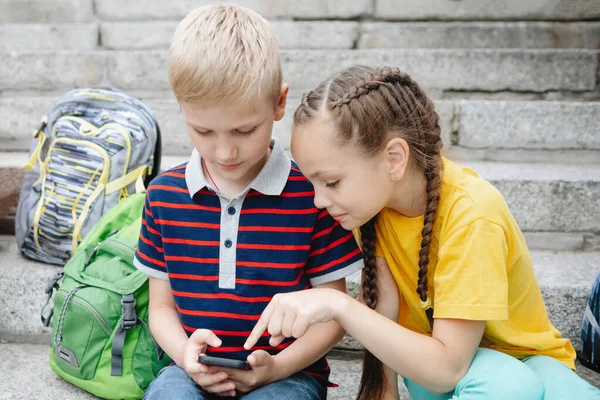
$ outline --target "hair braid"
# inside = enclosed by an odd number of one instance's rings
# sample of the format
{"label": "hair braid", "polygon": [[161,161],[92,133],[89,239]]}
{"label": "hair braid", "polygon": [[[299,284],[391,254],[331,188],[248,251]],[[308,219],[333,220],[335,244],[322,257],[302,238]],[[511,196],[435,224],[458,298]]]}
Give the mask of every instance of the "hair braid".
{"label": "hair braid", "polygon": [[[365,267],[363,272],[362,289],[362,298],[366,305],[372,309],[376,308],[378,301],[378,294],[376,282],[375,243],[376,238],[375,223],[377,215],[360,228],[361,234],[362,248]],[[383,365],[380,360],[365,349],[363,357],[363,372],[361,378],[360,389],[358,396],[358,400],[367,400],[380,399],[383,393],[384,380],[383,369]]]}
{"label": "hair braid", "polygon": [[407,79],[408,75],[404,74],[397,68],[382,67],[384,68],[377,68],[370,72],[365,73],[362,79],[343,96],[339,99],[330,105],[332,109],[347,105],[353,100],[360,98],[360,97],[380,88],[382,84],[396,83]]}
{"label": "hair braid", "polygon": [[417,291],[431,326],[433,327],[433,309],[428,294],[428,280],[427,276],[429,261],[429,255],[432,238],[433,227],[440,198],[441,185],[439,156],[430,159],[425,169],[427,201],[426,202],[426,209],[424,217],[424,226],[422,230],[422,238],[421,247],[419,253],[419,267]]}

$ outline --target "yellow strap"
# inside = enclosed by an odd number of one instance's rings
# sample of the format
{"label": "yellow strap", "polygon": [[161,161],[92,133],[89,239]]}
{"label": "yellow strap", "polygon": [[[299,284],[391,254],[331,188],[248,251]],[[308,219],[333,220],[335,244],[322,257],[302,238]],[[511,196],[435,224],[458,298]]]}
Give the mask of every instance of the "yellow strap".
{"label": "yellow strap", "polygon": [[88,213],[89,213],[91,206],[98,196],[103,192],[105,188],[105,184],[99,184],[88,198],[84,205],[82,212],[79,217],[76,221],[73,232],[72,241],[72,254],[74,254],[78,246],[81,235],[82,224],[86,221]]}
{"label": "yellow strap", "polygon": [[41,150],[46,140],[46,137],[42,131],[38,131],[33,135],[36,135],[38,141],[35,149],[31,155],[28,161],[23,165],[23,169],[27,172],[32,172],[39,160]]}
{"label": "yellow strap", "polygon": [[81,199],[84,194],[91,186],[94,181],[95,176],[97,175],[99,171],[102,166],[98,166],[98,167],[93,173],[90,177],[88,181],[75,199],[72,204],[72,219],[74,222],[77,221],[77,207]]}
{"label": "yellow strap", "polygon": [[40,128],[33,133],[33,137],[38,139],[38,142],[34,151],[27,162],[23,166],[26,172],[31,172],[34,168],[36,163],[39,162],[41,163],[40,156],[41,150],[46,140],[46,138],[44,134],[44,130],[48,122],[47,116],[46,115],[41,118],[40,124]]}
{"label": "yellow strap", "polygon": [[141,193],[146,191],[145,185],[144,182],[145,174],[140,174],[136,181],[135,188],[136,193]]}
{"label": "yellow strap", "polygon": [[[142,186],[143,184],[143,177],[147,169],[147,165],[144,165],[122,177],[117,179],[110,182],[106,185],[106,195],[107,195],[129,185],[137,180],[142,176]],[[136,182],[136,192],[138,187]]]}

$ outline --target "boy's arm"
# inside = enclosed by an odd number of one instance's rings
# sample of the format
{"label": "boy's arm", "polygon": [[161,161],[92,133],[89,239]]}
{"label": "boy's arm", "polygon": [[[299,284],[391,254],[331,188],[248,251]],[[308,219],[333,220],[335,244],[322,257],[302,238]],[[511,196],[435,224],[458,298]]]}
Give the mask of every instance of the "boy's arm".
{"label": "boy's arm", "polygon": [[183,329],[176,308],[169,281],[151,277],[149,279],[150,290],[149,301],[149,326],[154,338],[160,346],[170,357],[177,365],[183,368],[183,360],[184,350],[188,339],[187,335]]}
{"label": "boy's arm", "polygon": [[[325,355],[344,335],[344,331],[340,325],[334,321],[326,323],[312,325],[305,335],[295,341],[291,345],[274,356],[275,362],[276,380],[284,379],[309,366]],[[346,283],[345,279],[340,279],[335,281],[316,286],[314,288],[329,288],[338,290],[344,293],[346,292]]]}

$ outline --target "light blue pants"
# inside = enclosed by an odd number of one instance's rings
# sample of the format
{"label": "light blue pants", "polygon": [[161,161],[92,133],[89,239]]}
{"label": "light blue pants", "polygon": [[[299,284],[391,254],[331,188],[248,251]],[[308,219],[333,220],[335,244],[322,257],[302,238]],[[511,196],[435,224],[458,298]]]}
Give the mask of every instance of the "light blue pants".
{"label": "light blue pants", "polygon": [[[327,395],[327,389],[325,385],[306,373],[300,372],[286,379],[264,386],[246,394],[240,395],[235,399],[252,400],[325,400]],[[231,397],[220,397],[204,392],[179,366],[173,365],[162,369],[155,380],[149,386],[144,396],[144,400],[204,400],[231,399]]]}
{"label": "light blue pants", "polygon": [[533,356],[520,360],[495,350],[479,348],[467,373],[460,381],[454,391],[441,396],[430,393],[422,387],[407,379],[403,379],[413,400],[472,400],[476,399],[537,400],[577,400],[600,399],[600,390],[594,387],[561,362],[553,358],[545,356]]}

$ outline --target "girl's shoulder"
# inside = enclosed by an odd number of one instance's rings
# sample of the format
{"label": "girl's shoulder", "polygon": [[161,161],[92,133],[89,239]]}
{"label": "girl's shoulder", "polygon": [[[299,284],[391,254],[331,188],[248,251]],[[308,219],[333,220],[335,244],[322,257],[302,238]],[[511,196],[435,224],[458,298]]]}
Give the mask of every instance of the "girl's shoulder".
{"label": "girl's shoulder", "polygon": [[444,164],[444,172],[440,202],[439,215],[447,227],[465,225],[479,219],[484,219],[497,224],[504,225],[512,220],[512,216],[502,193],[492,184],[479,176],[475,168],[462,166],[445,159]]}

